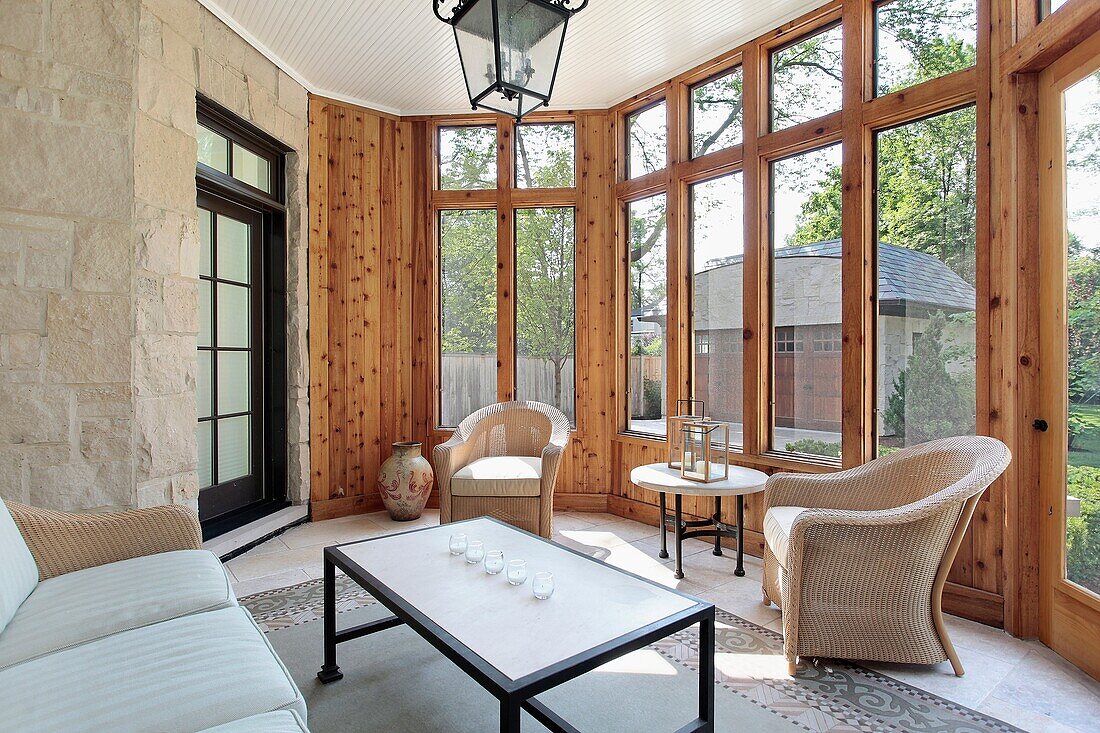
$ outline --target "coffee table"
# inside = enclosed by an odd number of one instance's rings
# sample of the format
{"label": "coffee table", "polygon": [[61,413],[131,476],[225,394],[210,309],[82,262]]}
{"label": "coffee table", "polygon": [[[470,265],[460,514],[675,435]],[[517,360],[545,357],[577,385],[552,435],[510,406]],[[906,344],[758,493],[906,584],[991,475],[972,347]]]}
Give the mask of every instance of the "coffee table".
{"label": "coffee table", "polygon": [[[739,466],[729,465],[728,477],[702,483],[681,477],[679,468],[673,468],[664,463],[653,463],[634,468],[631,472],[631,482],[640,487],[658,492],[661,518],[661,547],[658,557],[667,558],[666,526],[673,524],[676,547],[675,578],[683,580],[682,555],[682,540],[697,537],[714,537],[713,554],[719,556],[723,554],[720,542],[722,537],[736,538],[737,548],[736,576],[744,576],[744,543],[743,532],[745,495],[762,491],[768,476],[759,471]],[[710,519],[684,521],[682,517],[682,495],[714,497],[715,512]],[[721,500],[729,496],[736,497],[736,525],[725,524],[721,519]],[[674,494],[675,515],[669,515],[666,509],[666,493]],[[723,475],[725,467],[708,463],[710,474]]]}
{"label": "coffee table", "polygon": [[[405,623],[500,701],[500,732],[519,732],[522,709],[555,733],[579,733],[577,729],[538,700],[536,696],[617,658],[698,623],[700,646],[698,716],[678,731],[714,731],[714,606],[488,517],[480,518],[328,547],[324,551],[324,663],[317,677],[326,684],[343,678],[337,663],[337,645]],[[503,549],[506,559],[526,559],[530,578],[541,569],[554,573],[555,594],[546,601],[533,597],[530,580],[519,586],[509,586],[504,573],[492,575],[448,552],[449,535],[460,532],[484,542],[486,550]],[[341,630],[337,629],[335,569],[340,568],[391,612],[391,616]]]}

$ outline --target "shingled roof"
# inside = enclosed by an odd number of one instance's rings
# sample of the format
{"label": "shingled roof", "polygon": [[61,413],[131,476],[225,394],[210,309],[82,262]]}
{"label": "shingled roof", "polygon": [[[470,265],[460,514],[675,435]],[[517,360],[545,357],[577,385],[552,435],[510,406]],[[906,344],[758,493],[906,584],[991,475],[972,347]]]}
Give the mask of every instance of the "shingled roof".
{"label": "shingled roof", "polygon": [[[878,295],[880,303],[891,304],[919,305],[951,311],[971,311],[975,309],[975,289],[937,258],[931,255],[888,243],[880,243],[878,253]],[[840,259],[842,246],[839,238],[815,243],[781,248],[776,253],[776,258],[801,257],[820,257]],[[708,270],[741,263],[743,257],[739,255],[710,261]]]}

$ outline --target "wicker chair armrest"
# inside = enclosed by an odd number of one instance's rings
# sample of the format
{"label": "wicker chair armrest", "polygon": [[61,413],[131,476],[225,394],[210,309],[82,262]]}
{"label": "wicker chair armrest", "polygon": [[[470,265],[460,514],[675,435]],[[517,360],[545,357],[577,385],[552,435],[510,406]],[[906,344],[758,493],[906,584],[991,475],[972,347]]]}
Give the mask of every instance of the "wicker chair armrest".
{"label": "wicker chair armrest", "polygon": [[449,495],[451,479],[455,473],[469,463],[479,457],[474,455],[475,449],[474,443],[465,439],[456,432],[449,440],[436,446],[432,452],[432,461],[435,473],[435,477],[441,494]]}
{"label": "wicker chair armrest", "polygon": [[79,570],[128,559],[165,552],[201,548],[201,530],[197,515],[193,510],[182,506],[170,505],[103,514],[62,512],[9,503],[8,507],[37,564],[41,580]]}
{"label": "wicker chair armrest", "polygon": [[542,450],[541,459],[542,476],[541,481],[541,495],[544,500],[550,498],[553,494],[556,478],[565,449],[565,444],[553,440]]}

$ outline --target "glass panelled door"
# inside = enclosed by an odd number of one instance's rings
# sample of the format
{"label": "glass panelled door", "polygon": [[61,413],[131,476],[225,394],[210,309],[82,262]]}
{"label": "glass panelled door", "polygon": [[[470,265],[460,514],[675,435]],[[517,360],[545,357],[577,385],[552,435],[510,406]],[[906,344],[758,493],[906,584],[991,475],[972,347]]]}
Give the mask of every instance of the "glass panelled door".
{"label": "glass panelled door", "polygon": [[1042,438],[1041,614],[1039,631],[1044,642],[1095,676],[1100,676],[1100,461],[1100,36],[1094,37],[1051,65],[1040,77],[1040,121],[1041,317],[1043,410],[1048,427]]}
{"label": "glass panelled door", "polygon": [[247,507],[264,499],[259,459],[262,454],[263,385],[262,300],[261,249],[263,218],[260,213],[213,196],[199,195],[199,214],[201,247],[199,272],[200,328],[198,342],[197,415],[198,472],[200,488],[200,517],[206,521]]}

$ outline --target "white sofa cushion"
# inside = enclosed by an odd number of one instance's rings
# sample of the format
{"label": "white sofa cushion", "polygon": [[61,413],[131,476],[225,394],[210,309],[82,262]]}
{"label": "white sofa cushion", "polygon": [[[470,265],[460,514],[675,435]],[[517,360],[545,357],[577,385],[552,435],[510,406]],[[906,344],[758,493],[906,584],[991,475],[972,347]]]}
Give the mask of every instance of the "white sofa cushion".
{"label": "white sofa cushion", "polygon": [[458,496],[538,497],[541,492],[541,479],[542,473],[541,458],[524,456],[498,456],[482,458],[474,461],[455,472],[451,480],[451,495]]}
{"label": "white sofa cushion", "polygon": [[39,576],[36,563],[26,543],[2,499],[0,499],[0,633],[4,630],[15,615],[20,606],[36,587]]}
{"label": "white sofa cushion", "polygon": [[309,733],[304,723],[298,715],[293,710],[280,710],[246,718],[205,730],[199,733]]}
{"label": "white sofa cushion", "polygon": [[305,703],[293,680],[245,608],[235,607],[194,614],[120,633],[24,662],[0,671],[0,706],[6,731],[126,732],[189,733],[273,710],[293,709],[305,720]]}
{"label": "white sofa cushion", "polygon": [[786,568],[791,528],[797,516],[806,509],[801,507],[780,506],[770,508],[765,515],[763,525],[763,530],[766,541],[781,566]]}
{"label": "white sofa cushion", "polygon": [[205,550],[183,550],[134,558],[61,575],[42,581],[26,599],[0,637],[0,669],[45,654],[120,632],[198,612],[234,606],[236,602],[227,574],[216,556]]}

